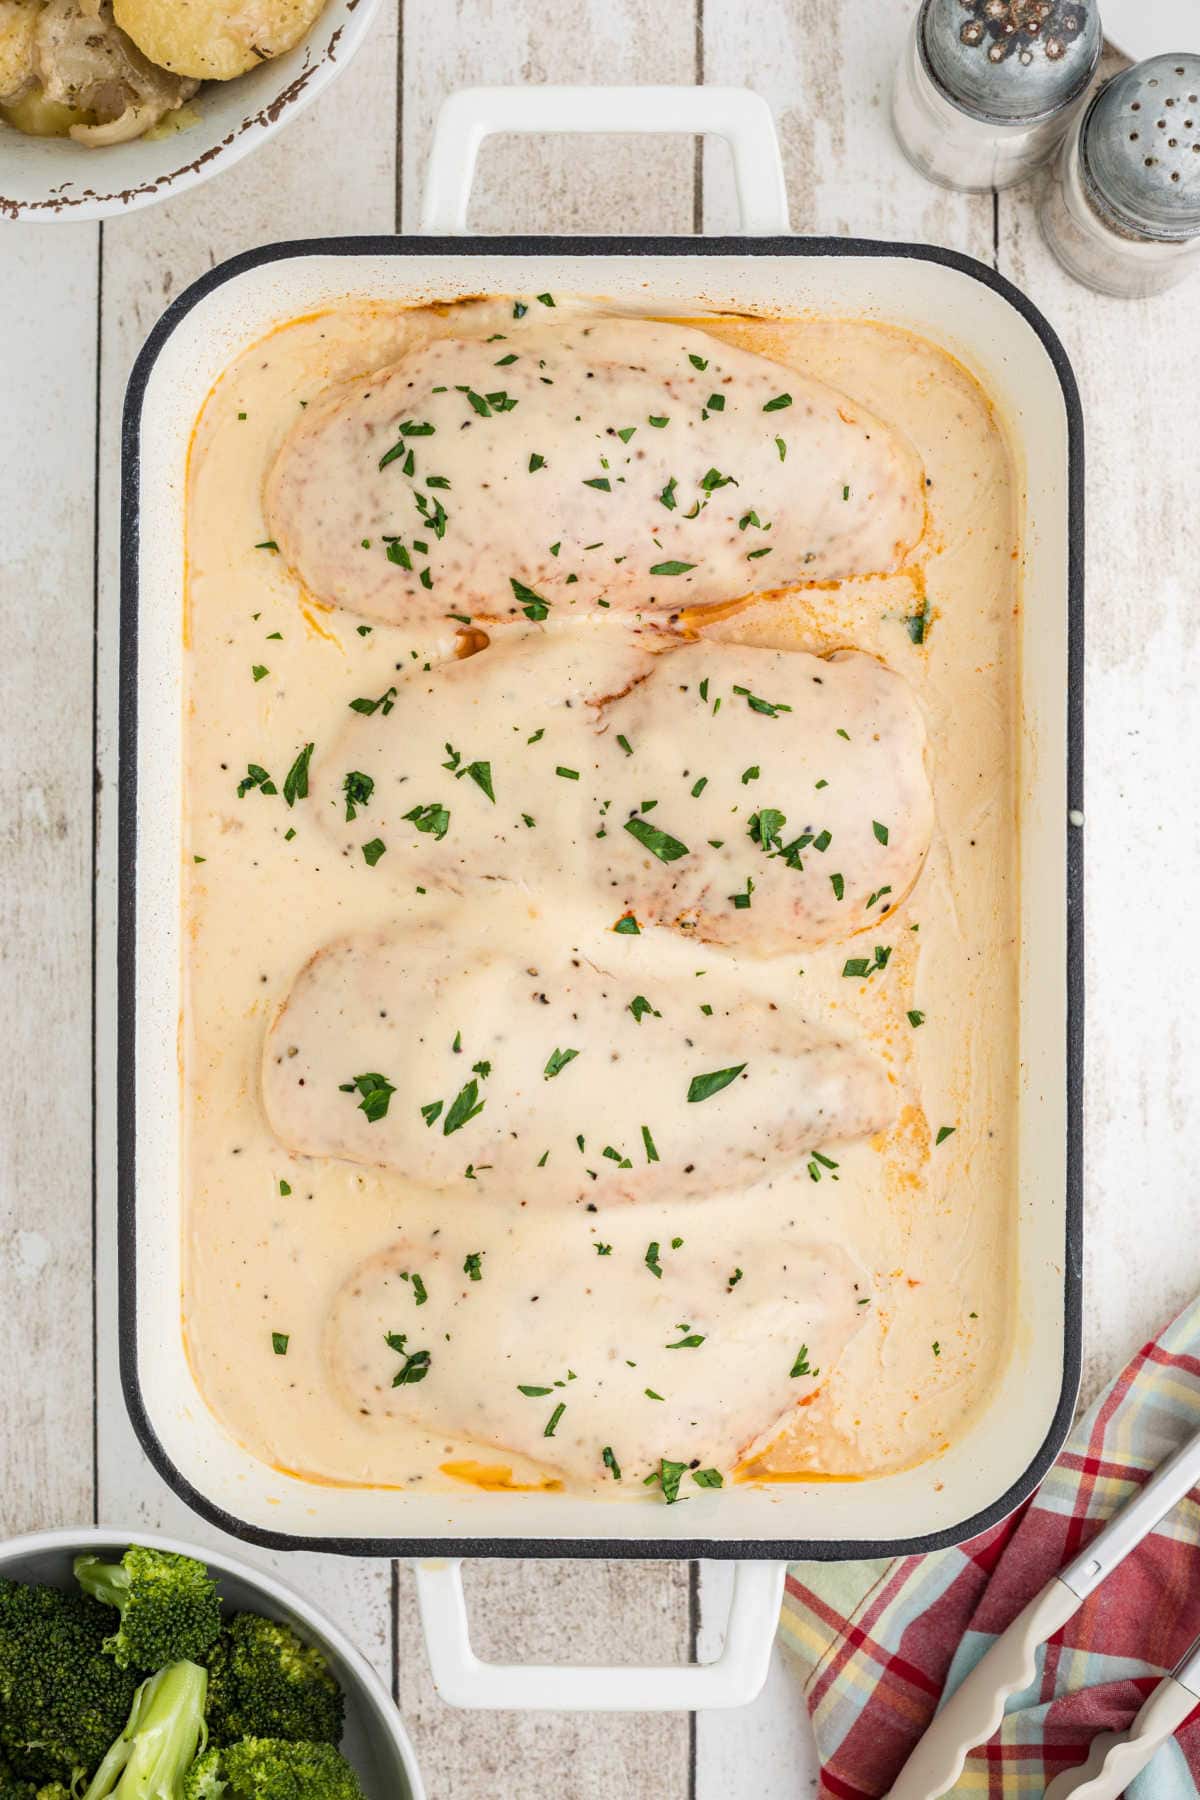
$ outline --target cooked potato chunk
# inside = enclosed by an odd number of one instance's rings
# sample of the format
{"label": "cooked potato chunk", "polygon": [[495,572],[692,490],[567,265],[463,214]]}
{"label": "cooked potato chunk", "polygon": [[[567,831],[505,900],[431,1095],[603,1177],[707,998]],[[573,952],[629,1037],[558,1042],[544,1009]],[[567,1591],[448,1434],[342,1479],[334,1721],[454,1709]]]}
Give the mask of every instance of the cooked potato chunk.
{"label": "cooked potato chunk", "polygon": [[196,83],[152,66],[114,22],[111,6],[92,0],[50,0],[39,15],[36,32],[37,71],[46,101],[92,116],[69,128],[70,137],[95,147],[134,139],[193,94]]}
{"label": "cooked potato chunk", "polygon": [[35,35],[41,0],[0,0],[0,102],[9,103],[19,98],[33,86],[36,74],[35,55]]}
{"label": "cooked potato chunk", "polygon": [[229,80],[293,48],[307,33],[323,10],[326,0],[115,0],[116,21],[145,55],[164,69],[201,80]]}

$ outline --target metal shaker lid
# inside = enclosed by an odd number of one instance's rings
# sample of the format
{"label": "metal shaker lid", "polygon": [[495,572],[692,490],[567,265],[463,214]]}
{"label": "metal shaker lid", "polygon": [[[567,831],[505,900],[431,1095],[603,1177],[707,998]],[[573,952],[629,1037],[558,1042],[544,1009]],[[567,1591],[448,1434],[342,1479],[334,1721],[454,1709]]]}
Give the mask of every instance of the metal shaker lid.
{"label": "metal shaker lid", "polygon": [[1144,61],[1110,80],[1091,103],[1081,132],[1081,163],[1086,191],[1101,212],[1109,214],[1121,228],[1152,239],[1183,240],[1200,237],[1200,54],[1165,54]]}
{"label": "metal shaker lid", "polygon": [[918,37],[929,72],[956,106],[980,119],[999,124],[1032,123],[1049,116],[1081,94],[1089,83],[1099,60],[1102,36],[1096,0],[924,0]]}

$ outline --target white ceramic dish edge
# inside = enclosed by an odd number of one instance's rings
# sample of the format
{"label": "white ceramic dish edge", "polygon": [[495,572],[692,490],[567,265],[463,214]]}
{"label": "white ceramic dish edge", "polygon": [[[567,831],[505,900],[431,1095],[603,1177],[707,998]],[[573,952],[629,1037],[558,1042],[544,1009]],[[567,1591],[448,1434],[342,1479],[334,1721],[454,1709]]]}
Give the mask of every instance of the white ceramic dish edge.
{"label": "white ceramic dish edge", "polygon": [[67,139],[30,137],[0,123],[0,220],[92,220],[127,213],[191,188],[233,165],[297,115],[343,70],[364,39],[380,0],[330,0],[311,32],[292,51],[226,83],[204,83],[193,105],[199,115],[197,124],[159,138],[146,137],[96,150]]}
{"label": "white ceramic dish edge", "polygon": [[[155,330],[134,374],[127,409],[123,619],[121,1060],[135,1071],[120,1110],[122,1241],[137,1248],[123,1274],[122,1349],[126,1397],[145,1446],[183,1497],[224,1528],[265,1543],[375,1554],[752,1557],[777,1563],[770,1580],[744,1570],[722,1677],[701,1700],[673,1678],[708,1671],[557,1671],[580,1680],[546,1685],[548,1671],[495,1669],[472,1658],[454,1560],[420,1572],[427,1637],[445,1697],[473,1705],[737,1705],[748,1694],[745,1651],[764,1674],[785,1557],[882,1555],[952,1542],[1004,1516],[1039,1480],[1069,1424],[1078,1379],[1081,833],[1066,822],[1080,806],[1081,445],[1078,401],[1061,346],[1028,302],[993,272],[947,251],[849,241],[381,240],[276,246],[233,260],[183,296]],[[1015,1255],[1021,1306],[1010,1367],[975,1426],[938,1461],[870,1483],[737,1488],[671,1509],[620,1506],[556,1495],[412,1494],[313,1487],[262,1465],[224,1434],[197,1394],[180,1339],[179,1140],[175,1036],[178,1012],[180,567],[186,445],[209,385],[243,345],[279,320],[351,293],[420,300],[529,288],[534,258],[537,286],[605,294],[625,303],[844,313],[904,323],[946,345],[980,376],[1002,411],[1023,467],[1023,545],[1021,1139]],[[454,100],[461,116],[435,150],[427,218],[461,230],[475,147],[490,128],[540,129],[542,89],[502,102],[492,90]],[[720,113],[759,232],[787,225],[769,199],[783,192],[772,131],[764,182],[752,167],[764,150],[761,116],[735,106]],[[549,111],[576,129],[641,128],[659,90],[550,90]],[[712,90],[668,90],[661,116],[699,130]],[[169,1196],[167,1205],[137,1207],[138,1192]],[[633,1679],[597,1688],[597,1674]],[[156,598],[138,615],[139,588]]]}

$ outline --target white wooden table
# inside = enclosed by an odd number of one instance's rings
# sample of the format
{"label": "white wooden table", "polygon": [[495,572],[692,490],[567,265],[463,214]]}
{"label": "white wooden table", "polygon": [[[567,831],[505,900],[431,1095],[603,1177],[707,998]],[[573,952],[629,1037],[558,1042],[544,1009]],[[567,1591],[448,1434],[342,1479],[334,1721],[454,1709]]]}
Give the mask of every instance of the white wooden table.
{"label": "white wooden table", "polygon": [[[130,362],[163,306],[205,268],[245,247],[285,237],[415,229],[430,124],[442,95],[459,84],[525,80],[749,84],[768,98],[779,120],[796,229],[946,243],[993,263],[1029,292],[1061,333],[1081,382],[1087,425],[1087,1260],[1086,1393],[1200,1284],[1200,1180],[1189,1130],[1200,1126],[1200,958],[1196,950],[1200,744],[1200,506],[1196,489],[1200,419],[1200,281],[1146,304],[1101,300],[1062,276],[1040,240],[1028,190],[970,198],[929,187],[904,163],[889,134],[886,92],[913,0],[388,0],[367,45],[336,87],[250,161],[190,194],[108,225],[0,226],[0,1357],[0,1533],[98,1519],[213,1539],[147,1467],[125,1417],[116,1374],[111,1137],[92,1123],[93,985],[111,982],[111,881],[115,827],[113,710],[121,399]],[[432,1800],[620,1800],[621,1796],[780,1799],[817,1788],[798,1680],[780,1662],[758,1704],[732,1714],[626,1717],[456,1713],[439,1703],[424,1665],[409,1571],[383,1563],[265,1556],[336,1615],[393,1684],[420,1753]],[[589,1660],[711,1654],[722,1627],[723,1572],[707,1567],[562,1562],[476,1565],[470,1579],[482,1653]],[[724,150],[668,140],[511,140],[486,148],[472,217],[482,230],[721,232],[736,224]]]}

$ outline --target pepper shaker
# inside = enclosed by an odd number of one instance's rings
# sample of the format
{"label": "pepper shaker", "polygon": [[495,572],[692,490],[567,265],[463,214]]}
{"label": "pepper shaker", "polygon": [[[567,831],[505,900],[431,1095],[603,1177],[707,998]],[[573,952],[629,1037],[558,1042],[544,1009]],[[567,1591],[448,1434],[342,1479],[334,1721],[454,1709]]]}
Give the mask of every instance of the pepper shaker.
{"label": "pepper shaker", "polygon": [[1165,291],[1200,265],[1200,55],[1170,54],[1150,58],[1110,80],[1098,93],[1062,147],[1056,178],[1047,185],[1039,209],[1044,235],[1067,272],[1098,291],[1121,297],[1139,297]]}
{"label": "pepper shaker", "polygon": [[1027,176],[1053,152],[1084,100],[1101,53],[1101,32],[1096,0],[923,0],[897,72],[893,95],[893,124],[901,148],[922,174],[944,185],[971,191],[1007,187]]}

